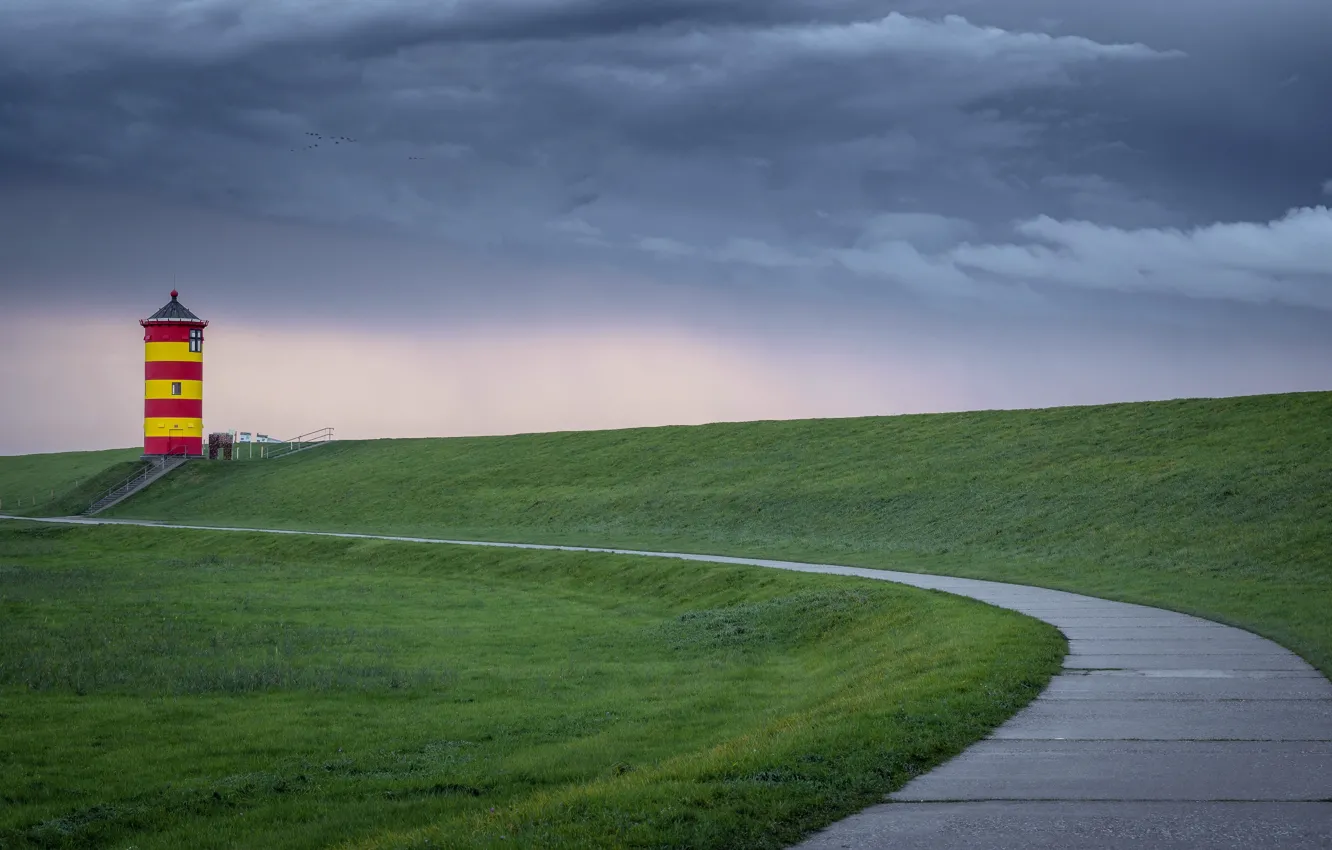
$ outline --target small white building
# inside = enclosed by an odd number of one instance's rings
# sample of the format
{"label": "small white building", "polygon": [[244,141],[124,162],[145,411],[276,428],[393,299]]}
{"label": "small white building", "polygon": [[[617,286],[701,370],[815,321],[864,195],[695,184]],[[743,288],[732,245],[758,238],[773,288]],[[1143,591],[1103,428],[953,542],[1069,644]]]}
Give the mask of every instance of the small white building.
{"label": "small white building", "polygon": [[276,444],[286,442],[280,439],[274,438],[269,435],[260,433],[240,431],[231,431],[235,443],[261,443]]}

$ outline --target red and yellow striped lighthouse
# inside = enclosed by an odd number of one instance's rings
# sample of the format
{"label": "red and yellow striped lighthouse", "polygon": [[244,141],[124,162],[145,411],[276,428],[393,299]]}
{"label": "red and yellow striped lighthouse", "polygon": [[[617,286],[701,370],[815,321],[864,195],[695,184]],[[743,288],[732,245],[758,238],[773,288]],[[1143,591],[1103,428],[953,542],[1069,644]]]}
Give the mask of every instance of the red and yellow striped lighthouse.
{"label": "red and yellow striped lighthouse", "polygon": [[144,456],[180,455],[203,456],[202,402],[203,330],[208,324],[178,302],[178,291],[172,290],[170,302],[151,316],[140,321],[145,330]]}

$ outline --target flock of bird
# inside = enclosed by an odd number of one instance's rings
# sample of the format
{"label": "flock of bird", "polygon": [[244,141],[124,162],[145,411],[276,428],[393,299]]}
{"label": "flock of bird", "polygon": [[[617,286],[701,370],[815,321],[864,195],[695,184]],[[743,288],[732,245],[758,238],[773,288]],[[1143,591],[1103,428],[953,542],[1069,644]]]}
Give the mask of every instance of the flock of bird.
{"label": "flock of bird", "polygon": [[[306,131],[305,136],[309,137],[308,143],[295,147],[288,148],[288,151],[294,152],[309,151],[322,146],[329,147],[345,144],[357,143],[357,139],[345,136],[327,136],[311,131]],[[428,158],[424,156],[409,156],[405,158],[414,161],[422,161]]]}
{"label": "flock of bird", "polygon": [[[318,133],[306,131],[305,135],[321,141],[335,145],[346,143],[354,143],[358,140],[344,136],[324,136]],[[320,146],[320,141],[315,141],[308,144],[287,149],[294,152],[304,150],[309,150]]]}

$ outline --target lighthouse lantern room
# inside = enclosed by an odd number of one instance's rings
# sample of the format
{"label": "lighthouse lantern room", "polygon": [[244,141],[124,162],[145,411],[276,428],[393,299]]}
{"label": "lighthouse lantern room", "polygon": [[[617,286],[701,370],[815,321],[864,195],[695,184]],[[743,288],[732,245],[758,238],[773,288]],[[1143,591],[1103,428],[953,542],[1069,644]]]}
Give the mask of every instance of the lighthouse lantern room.
{"label": "lighthouse lantern room", "polygon": [[179,303],[177,291],[171,290],[170,302],[140,324],[145,330],[144,457],[149,458],[170,455],[196,457],[203,456],[202,402],[203,330],[208,324]]}

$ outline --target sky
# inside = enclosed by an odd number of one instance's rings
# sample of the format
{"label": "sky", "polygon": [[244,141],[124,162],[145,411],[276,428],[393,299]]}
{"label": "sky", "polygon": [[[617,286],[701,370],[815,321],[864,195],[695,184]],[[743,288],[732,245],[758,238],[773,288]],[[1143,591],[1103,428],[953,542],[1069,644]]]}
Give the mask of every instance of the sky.
{"label": "sky", "polygon": [[0,22],[0,454],[136,445],[141,433],[142,319],[179,289],[181,302],[208,321],[204,425],[289,435],[328,425],[344,438],[485,434],[777,418],[895,414],[1332,389],[1332,10],[1325,0],[895,0],[175,0],[5,0]]}

